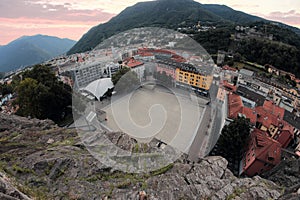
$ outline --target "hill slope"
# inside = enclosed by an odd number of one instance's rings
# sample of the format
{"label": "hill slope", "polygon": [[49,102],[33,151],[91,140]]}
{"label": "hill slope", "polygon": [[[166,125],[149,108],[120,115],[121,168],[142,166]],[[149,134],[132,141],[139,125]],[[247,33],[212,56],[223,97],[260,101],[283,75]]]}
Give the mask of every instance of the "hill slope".
{"label": "hill slope", "polygon": [[0,71],[3,72],[14,70],[22,66],[26,66],[36,64],[52,58],[53,57],[66,53],[76,42],[72,40],[66,39],[61,39],[56,37],[41,35],[37,35],[33,36],[24,36],[12,42],[5,46],[0,46]]}
{"label": "hill slope", "polygon": [[[199,21],[212,23],[221,26],[225,25],[225,26],[237,24],[247,24],[259,21],[272,23],[271,21],[239,11],[237,11],[225,5],[209,4],[203,4],[190,0],[158,0],[156,1],[144,2],[138,3],[133,6],[127,8],[118,15],[110,20],[109,22],[96,26],[89,30],[70,50],[67,54],[71,54],[91,50],[104,40],[115,34],[131,29],[141,27],[152,26],[175,29],[184,26],[190,26],[197,23]],[[293,27],[280,23],[276,23],[282,27],[291,30],[299,35],[300,31],[298,28]]]}
{"label": "hill slope", "polygon": [[100,42],[109,37],[115,34],[134,28],[150,26],[162,27],[167,28],[176,28],[180,24],[185,24],[194,23],[200,21],[220,22],[224,20],[221,17],[214,14],[202,7],[202,4],[189,0],[159,0],[161,1],[142,2],[135,5],[127,8],[118,15],[105,24],[101,24],[93,28],[84,35],[74,47],[72,47],[68,54],[87,51],[92,49],[97,46]]}
{"label": "hill slope", "polygon": [[204,4],[203,7],[204,8],[209,11],[215,14],[224,19],[228,20],[232,22],[239,23],[243,23],[241,24],[248,23],[258,21],[268,21],[264,19],[256,16],[255,16],[239,11],[237,11],[225,5],[211,4]]}

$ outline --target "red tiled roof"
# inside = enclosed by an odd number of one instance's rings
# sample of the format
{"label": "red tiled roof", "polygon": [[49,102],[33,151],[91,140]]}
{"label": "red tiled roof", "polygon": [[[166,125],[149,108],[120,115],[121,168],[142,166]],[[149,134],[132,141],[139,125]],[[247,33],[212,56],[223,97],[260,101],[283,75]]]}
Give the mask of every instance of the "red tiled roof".
{"label": "red tiled roof", "polygon": [[261,107],[257,107],[256,110],[257,115],[258,113],[257,120],[257,121],[261,123],[264,126],[268,128],[271,126],[269,125],[273,125],[278,127],[282,122],[282,121],[278,116],[274,115],[273,114],[268,112]]}
{"label": "red tiled roof", "polygon": [[249,118],[251,123],[254,124],[256,123],[257,119],[257,115],[255,111],[255,110],[252,109],[247,107],[243,107],[242,114],[243,114],[247,117],[245,118]]}
{"label": "red tiled roof", "polygon": [[178,54],[173,54],[171,59],[177,62],[182,62],[180,63],[186,62],[186,59],[181,56],[177,55]]}
{"label": "red tiled roof", "polygon": [[259,160],[272,165],[276,165],[280,162],[281,158],[281,144],[277,141],[269,137],[268,137],[267,133],[258,129],[254,129],[252,133],[251,134],[251,140],[248,147],[248,150],[245,155],[253,155],[256,157],[252,158],[248,163],[248,159],[245,159],[246,165],[244,166],[244,170],[247,170],[252,164],[255,160]]}
{"label": "red tiled roof", "polygon": [[232,118],[237,118],[239,114],[241,114],[245,115],[246,118],[249,118],[251,123],[254,124],[256,123],[256,116],[255,110],[251,109],[252,108],[244,107],[242,101],[242,100],[240,96],[236,94],[230,93],[228,96],[228,105],[229,117]]}
{"label": "red tiled roof", "polygon": [[229,112],[228,114],[230,118],[237,118],[239,113],[241,113],[243,106],[243,104],[240,96],[237,95],[232,93],[229,93],[228,98],[228,112]]}
{"label": "red tiled roof", "polygon": [[238,70],[227,65],[226,65],[222,67],[222,70],[227,70],[236,72]]}
{"label": "red tiled roof", "polygon": [[267,101],[267,99],[264,103],[263,107],[266,111],[275,115],[279,117],[281,118],[279,119],[283,119],[285,110],[282,108],[278,106],[271,101]]}
{"label": "red tiled roof", "polygon": [[265,101],[263,106],[256,107],[256,113],[258,114],[257,121],[261,123],[264,126],[268,128],[269,128],[271,124],[278,127],[279,125],[283,125],[287,122],[283,121],[283,119],[285,110],[274,104],[273,102],[269,101]]}
{"label": "red tiled roof", "polygon": [[153,53],[145,51],[138,51],[138,53],[139,55],[144,57],[149,56],[153,56]]}
{"label": "red tiled roof", "polygon": [[237,89],[237,87],[228,83],[228,81],[224,80],[222,83],[225,89],[227,90],[234,91],[234,93]]}
{"label": "red tiled roof", "polygon": [[126,66],[130,67],[131,68],[132,68],[143,65],[144,63],[134,59],[135,58],[130,58],[129,60],[125,62]]}

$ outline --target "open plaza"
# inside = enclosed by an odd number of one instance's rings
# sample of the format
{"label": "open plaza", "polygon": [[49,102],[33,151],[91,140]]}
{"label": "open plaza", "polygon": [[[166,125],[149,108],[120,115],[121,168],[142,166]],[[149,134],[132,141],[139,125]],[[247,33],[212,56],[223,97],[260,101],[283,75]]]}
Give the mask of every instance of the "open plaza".
{"label": "open plaza", "polygon": [[112,131],[119,131],[124,132],[141,142],[148,142],[154,138],[155,138],[187,154],[196,135],[202,119],[205,107],[200,105],[198,99],[182,94],[176,93],[159,86],[151,88],[143,87],[125,96],[121,97],[112,98],[111,104],[101,109],[106,112],[106,121],[102,122],[103,126]]}

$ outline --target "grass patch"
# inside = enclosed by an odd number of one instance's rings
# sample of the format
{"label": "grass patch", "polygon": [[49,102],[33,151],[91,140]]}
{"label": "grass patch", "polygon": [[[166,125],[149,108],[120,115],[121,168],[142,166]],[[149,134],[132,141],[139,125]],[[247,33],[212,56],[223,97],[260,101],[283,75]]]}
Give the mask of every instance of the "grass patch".
{"label": "grass patch", "polygon": [[130,180],[126,180],[122,182],[117,184],[116,187],[120,189],[125,189],[130,187],[132,183]]}
{"label": "grass patch", "polygon": [[171,169],[173,168],[174,164],[172,163],[164,167],[154,171],[149,174],[152,176],[157,176],[165,173]]}
{"label": "grass patch", "polygon": [[45,188],[47,187],[32,188],[26,185],[18,185],[17,188],[23,193],[33,198],[33,199],[40,200],[50,200],[54,198],[49,197],[49,189]]}
{"label": "grass patch", "polygon": [[12,167],[13,171],[14,171],[18,173],[33,173],[35,172],[31,169],[21,167],[17,164],[15,162],[15,165],[14,163]]}
{"label": "grass patch", "polygon": [[50,147],[65,146],[72,146],[76,144],[75,138],[74,137],[70,137],[72,138],[69,138],[65,140],[61,141],[58,141],[50,145]]}
{"label": "grass patch", "polygon": [[234,192],[228,196],[227,196],[226,200],[231,200],[237,197],[238,195],[239,197],[242,193],[246,192],[246,189],[244,188],[235,188]]}

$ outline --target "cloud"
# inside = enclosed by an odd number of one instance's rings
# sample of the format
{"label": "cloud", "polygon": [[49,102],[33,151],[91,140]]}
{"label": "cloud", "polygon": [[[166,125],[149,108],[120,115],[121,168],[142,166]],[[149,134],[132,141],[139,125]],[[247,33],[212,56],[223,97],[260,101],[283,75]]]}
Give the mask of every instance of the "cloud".
{"label": "cloud", "polygon": [[98,20],[103,21],[107,21],[116,14],[106,12],[101,9],[71,9],[72,5],[71,3],[54,4],[50,2],[49,3],[42,1],[30,1],[16,0],[12,1],[8,0],[1,0],[0,9],[0,17],[5,18],[18,18],[22,17],[31,18],[48,19],[76,21],[80,20],[81,21],[94,21]]}
{"label": "cloud", "polygon": [[232,6],[230,7],[237,8],[242,8],[240,9],[248,8],[252,8],[253,9],[261,7],[257,4],[251,4],[253,5],[249,4],[234,4],[229,6]]}
{"label": "cloud", "polygon": [[282,22],[290,25],[300,27],[300,13],[294,10],[292,10],[285,12],[275,11],[268,14],[259,14],[263,17],[270,20]]}
{"label": "cloud", "polygon": [[[67,3],[63,0],[49,1],[51,0],[0,0],[0,44],[5,44],[23,35],[45,34],[62,37],[66,37],[77,40],[92,27],[105,22],[112,18],[116,14],[107,12],[102,9],[91,6],[81,6],[73,0],[69,0]],[[87,0],[83,2],[87,3],[96,0]]]}

